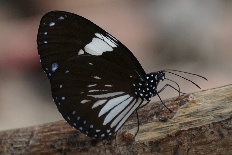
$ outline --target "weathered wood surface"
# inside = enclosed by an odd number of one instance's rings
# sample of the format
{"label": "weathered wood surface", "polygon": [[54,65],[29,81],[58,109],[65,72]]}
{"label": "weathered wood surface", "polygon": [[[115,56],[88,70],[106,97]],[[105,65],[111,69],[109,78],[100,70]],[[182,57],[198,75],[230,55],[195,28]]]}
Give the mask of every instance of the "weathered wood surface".
{"label": "weathered wood surface", "polygon": [[166,101],[167,106],[175,112],[171,113],[159,103],[161,102],[151,103],[139,110],[140,126],[140,130],[134,140],[133,135],[137,129],[137,122],[136,115],[132,115],[120,131],[118,132],[116,140],[109,142],[104,141],[93,144],[89,138],[72,128],[64,121],[59,121],[31,127],[10,130],[4,131],[0,131],[0,155],[11,154],[11,155],[24,154],[35,154],[52,155],[65,154],[69,155],[84,154],[124,154],[169,155],[198,155],[209,154],[214,155],[225,154],[232,155],[232,85],[228,85],[222,87],[203,91],[183,96]]}

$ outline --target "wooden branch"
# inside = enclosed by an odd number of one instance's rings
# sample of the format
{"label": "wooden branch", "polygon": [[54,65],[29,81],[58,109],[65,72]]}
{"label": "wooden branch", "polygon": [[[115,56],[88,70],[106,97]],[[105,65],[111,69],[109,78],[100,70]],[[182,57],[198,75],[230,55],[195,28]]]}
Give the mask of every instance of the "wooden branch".
{"label": "wooden branch", "polygon": [[104,141],[99,142],[93,145],[88,137],[72,128],[64,121],[59,121],[31,127],[9,130],[0,132],[0,154],[15,154],[47,154],[51,155],[66,154],[70,155],[83,154],[139,154],[166,155],[177,154],[181,155],[186,154],[192,155],[199,154],[232,154],[232,85],[228,85],[222,87],[203,91],[171,99],[165,101],[167,106],[175,112],[171,113],[158,102],[150,103],[143,108],[139,110],[140,125],[140,129],[135,139],[132,138],[137,129],[137,119],[135,114],[130,117],[123,127],[118,133],[116,139],[108,142]]}

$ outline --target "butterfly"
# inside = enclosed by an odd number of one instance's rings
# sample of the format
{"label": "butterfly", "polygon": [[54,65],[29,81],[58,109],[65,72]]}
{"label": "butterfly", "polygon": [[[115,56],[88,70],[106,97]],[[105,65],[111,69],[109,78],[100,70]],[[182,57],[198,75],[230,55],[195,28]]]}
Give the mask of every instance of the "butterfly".
{"label": "butterfly", "polygon": [[174,81],[165,77],[165,72],[177,75],[187,80],[189,80],[173,72],[179,70],[165,70],[146,74],[144,70],[139,62],[129,49],[114,37],[104,30],[87,19],[75,14],[63,11],[53,11],[45,14],[40,21],[37,38],[38,52],[43,69],[50,81],[51,85],[51,90],[53,99],[59,111],[65,119],[70,125],[93,139],[104,139],[113,137],[126,121],[131,114],[143,105],[143,102],[149,102],[153,96],[159,95],[165,88],[169,86],[180,92],[180,90],[168,84],[158,91],[157,88],[158,84],[165,80],[169,80],[178,84]]}

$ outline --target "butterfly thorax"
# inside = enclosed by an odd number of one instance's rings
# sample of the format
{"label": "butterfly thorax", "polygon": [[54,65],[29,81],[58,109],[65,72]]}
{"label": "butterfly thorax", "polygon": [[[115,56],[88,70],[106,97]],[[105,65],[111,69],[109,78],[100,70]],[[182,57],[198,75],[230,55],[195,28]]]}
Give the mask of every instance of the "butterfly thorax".
{"label": "butterfly thorax", "polygon": [[139,97],[144,100],[150,101],[152,96],[155,96],[157,93],[157,87],[159,83],[160,82],[164,80],[165,78],[165,73],[163,71],[160,71],[151,73],[145,75],[145,79],[139,82],[134,84],[135,92],[135,94]]}

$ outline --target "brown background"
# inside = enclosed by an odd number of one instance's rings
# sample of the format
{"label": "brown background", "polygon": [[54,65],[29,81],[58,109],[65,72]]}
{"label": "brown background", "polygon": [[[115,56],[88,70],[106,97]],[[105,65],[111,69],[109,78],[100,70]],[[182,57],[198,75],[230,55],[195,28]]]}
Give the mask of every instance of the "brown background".
{"label": "brown background", "polygon": [[[42,16],[47,12],[53,10],[62,10],[75,13],[89,19],[113,35],[129,48],[139,60],[146,72],[150,72],[170,68],[196,73],[207,77],[209,81],[207,82],[199,78],[186,76],[197,83],[204,89],[230,84],[232,77],[231,63],[232,55],[232,2],[228,1],[219,1],[215,0],[207,1],[197,1],[193,0],[185,1],[169,1],[155,0],[140,1],[132,0],[104,0],[88,1],[82,0],[76,1],[68,0],[64,1],[60,0],[50,0],[44,1],[36,0],[32,1],[28,0],[16,0],[13,2],[5,0],[0,2],[0,111],[0,130],[35,125],[62,119],[52,100],[50,92],[50,85],[41,68],[37,52],[36,37],[39,22]],[[194,92],[199,90],[195,86],[179,78],[172,77],[180,84],[182,91],[187,92]],[[175,91],[168,89],[161,94],[162,98],[166,98],[179,95]]]}

